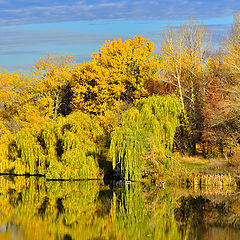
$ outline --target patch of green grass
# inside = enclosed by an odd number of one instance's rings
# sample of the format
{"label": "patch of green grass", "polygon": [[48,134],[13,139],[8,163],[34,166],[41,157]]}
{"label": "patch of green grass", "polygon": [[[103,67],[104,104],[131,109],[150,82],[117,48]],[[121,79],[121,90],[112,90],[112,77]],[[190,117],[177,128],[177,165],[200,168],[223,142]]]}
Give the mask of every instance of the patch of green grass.
{"label": "patch of green grass", "polygon": [[202,163],[194,163],[188,162],[184,162],[182,163],[183,167],[184,167],[191,171],[196,170],[194,171],[199,171],[205,168],[206,166],[206,164]]}
{"label": "patch of green grass", "polygon": [[199,156],[193,156],[181,155],[175,154],[175,158],[181,165],[182,166],[187,170],[192,171],[199,171],[206,167],[209,163],[209,160],[207,159],[205,159]]}
{"label": "patch of green grass", "polygon": [[188,172],[194,172],[204,174],[230,174],[234,176],[240,176],[240,166],[236,165],[235,166],[231,164],[228,160],[229,159],[221,158],[214,158],[206,159],[200,156],[195,156],[179,155],[175,154],[175,159],[177,159],[178,163]]}

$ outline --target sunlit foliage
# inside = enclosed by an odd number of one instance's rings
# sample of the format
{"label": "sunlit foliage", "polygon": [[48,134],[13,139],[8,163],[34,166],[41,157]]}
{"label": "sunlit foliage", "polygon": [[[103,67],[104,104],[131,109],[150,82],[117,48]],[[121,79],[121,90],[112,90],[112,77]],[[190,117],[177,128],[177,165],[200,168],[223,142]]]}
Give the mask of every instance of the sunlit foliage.
{"label": "sunlit foliage", "polygon": [[147,176],[154,173],[160,173],[163,167],[169,167],[173,141],[176,128],[179,124],[179,116],[181,112],[181,104],[175,96],[168,96],[164,97],[156,96],[151,97],[136,101],[135,107],[134,107],[124,112],[122,120],[121,126],[114,131],[112,135],[110,150],[114,168],[116,167],[120,169],[121,173],[125,179],[138,180],[142,179],[142,176]]}
{"label": "sunlit foliage", "polygon": [[5,153],[5,161],[1,161],[1,172],[20,174],[37,174],[46,175],[47,178],[62,179],[80,179],[99,178],[100,171],[97,160],[101,150],[102,142],[104,143],[104,134],[96,119],[92,119],[87,115],[81,112],[77,112],[66,117],[58,118],[57,121],[51,121],[47,123],[39,130],[38,129],[26,128],[17,133],[8,144],[8,149],[7,156]]}
{"label": "sunlit foliage", "polygon": [[35,101],[35,94],[33,90],[34,80],[23,72],[20,71],[16,73],[10,73],[4,70],[0,70],[0,120],[5,127],[13,133],[16,133],[23,128],[29,126],[36,126],[43,121],[43,119],[39,110],[39,106],[36,106]]}
{"label": "sunlit foliage", "polygon": [[[225,43],[225,47],[226,53],[223,58],[225,58],[223,62],[229,69],[227,73],[229,79],[233,80],[228,85],[226,90],[229,92],[228,102],[225,102],[223,107],[225,115],[225,119],[220,119],[222,120],[222,124],[226,130],[225,131],[224,138],[228,138],[229,135],[231,140],[226,143],[234,147],[237,151],[237,155],[239,156],[240,148],[240,114],[239,116],[240,110],[240,51],[240,9],[234,15],[234,19],[231,31],[226,42]],[[240,159],[238,156],[238,162]]]}
{"label": "sunlit foliage", "polygon": [[[231,146],[227,154],[238,157],[239,149],[239,45],[239,11],[234,17],[233,27],[225,45],[225,52],[214,57],[210,55],[211,38],[202,23],[191,20],[177,28],[170,27],[163,32],[159,53],[157,53],[155,43],[139,35],[124,41],[120,40],[106,41],[100,49],[92,54],[91,61],[77,65],[72,56],[45,56],[35,63],[28,74],[21,71],[12,74],[0,69],[0,173],[41,175],[54,179],[98,178],[101,174],[99,163],[103,169],[103,163],[108,156],[113,162],[113,168],[120,171],[124,179],[140,180],[144,177],[155,178],[171,165],[171,157],[173,142],[176,150],[183,152],[187,151],[192,154],[201,153],[207,157],[215,148],[219,154],[223,154],[226,147]],[[72,110],[80,112],[72,114]]]}
{"label": "sunlit foliage", "polygon": [[87,111],[91,113],[103,114],[106,110],[113,109],[117,109],[124,101],[131,102],[135,99],[150,95],[150,93],[147,88],[149,81],[158,81],[159,66],[160,62],[159,57],[154,52],[156,45],[151,41],[146,39],[141,36],[135,36],[133,40],[122,41],[121,39],[111,41],[107,41],[100,49],[100,51],[92,54],[92,61],[79,65],[76,69],[73,79],[73,88],[76,96],[73,100],[75,108]]}
{"label": "sunlit foliage", "polygon": [[64,115],[68,115],[71,111],[71,105],[72,93],[70,87],[72,75],[73,70],[75,65],[73,57],[68,55],[63,55],[59,57],[47,55],[45,58],[42,58],[32,66],[32,76],[34,77],[35,81],[34,91],[36,95],[37,99],[37,103],[41,108],[44,114],[50,117],[55,119],[60,114]]}

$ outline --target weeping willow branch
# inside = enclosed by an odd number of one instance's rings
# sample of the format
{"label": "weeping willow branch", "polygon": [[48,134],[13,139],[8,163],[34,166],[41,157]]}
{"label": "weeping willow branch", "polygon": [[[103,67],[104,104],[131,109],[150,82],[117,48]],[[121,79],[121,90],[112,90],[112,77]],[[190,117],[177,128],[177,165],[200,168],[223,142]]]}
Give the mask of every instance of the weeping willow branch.
{"label": "weeping willow branch", "polygon": [[157,171],[163,170],[163,167],[169,167],[172,147],[176,128],[179,124],[179,116],[181,112],[181,105],[176,96],[169,96],[165,97],[157,96],[153,96],[148,98],[142,99],[135,102],[135,107],[128,110],[123,114],[122,123],[120,127],[113,132],[111,141],[110,152],[113,162],[113,167],[119,167],[122,175],[126,180],[141,180],[143,176],[150,174],[153,168]]}
{"label": "weeping willow branch", "polygon": [[[44,175],[48,178],[53,179],[83,179],[98,178],[100,174],[100,170],[97,159],[101,150],[100,144],[104,141],[104,133],[97,120],[92,118],[88,115],[80,112],[76,112],[66,117],[60,117],[55,121],[48,122],[39,129],[27,128],[20,131],[13,137],[12,141],[7,143],[7,150],[8,149],[3,160],[0,165],[1,169],[1,173],[11,173],[19,175],[29,174],[34,175],[39,174]],[[0,141],[0,152],[3,152],[1,146],[5,146]],[[2,162],[8,163],[4,165]]]}

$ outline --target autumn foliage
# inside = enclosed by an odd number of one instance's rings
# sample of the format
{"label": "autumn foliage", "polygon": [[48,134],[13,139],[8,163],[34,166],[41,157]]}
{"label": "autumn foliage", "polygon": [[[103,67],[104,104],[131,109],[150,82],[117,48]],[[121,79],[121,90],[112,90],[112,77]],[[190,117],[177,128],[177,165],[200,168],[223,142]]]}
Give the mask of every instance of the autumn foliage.
{"label": "autumn foliage", "polygon": [[158,55],[154,54],[156,47],[152,41],[144,39],[142,36],[136,37],[132,40],[127,40],[123,42],[121,39],[106,42],[100,49],[100,51],[92,54],[92,61],[87,63],[81,64],[76,68],[73,77],[73,91],[77,94],[73,101],[75,108],[92,113],[101,114],[108,110],[116,109],[124,102],[133,102],[133,100],[151,95],[147,88],[149,80],[159,82],[159,67],[160,61]]}
{"label": "autumn foliage", "polygon": [[202,154],[206,157],[218,154],[230,155],[239,151],[240,136],[239,113],[240,107],[239,66],[240,12],[235,15],[232,30],[224,44],[224,51],[211,51],[211,39],[204,24],[191,20],[176,28],[164,29],[159,49],[157,49],[155,43],[139,35],[125,41],[118,39],[105,42],[98,51],[94,52],[89,62],[77,64],[72,56],[46,56],[34,64],[28,74],[21,71],[10,73],[2,69],[0,71],[0,172],[16,174],[38,174],[53,178],[77,179],[102,177],[104,162],[112,162],[114,167],[121,166],[119,170],[125,179],[139,179],[162,171],[162,166],[167,167],[171,166],[171,151],[188,152],[192,154]]}

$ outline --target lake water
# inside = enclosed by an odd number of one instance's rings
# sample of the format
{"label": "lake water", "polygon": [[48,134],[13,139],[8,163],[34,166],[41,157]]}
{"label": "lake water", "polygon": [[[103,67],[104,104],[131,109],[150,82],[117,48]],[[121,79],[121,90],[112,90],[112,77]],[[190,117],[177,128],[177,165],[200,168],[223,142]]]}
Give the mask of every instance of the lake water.
{"label": "lake water", "polygon": [[164,189],[151,185],[139,183],[123,184],[112,184],[101,181],[47,181],[43,178],[32,177],[28,178],[18,177],[0,176],[0,239],[62,239],[66,240],[73,239],[131,239],[174,239],[231,240],[240,239],[240,194],[238,189],[220,188],[190,189],[166,185]]}

